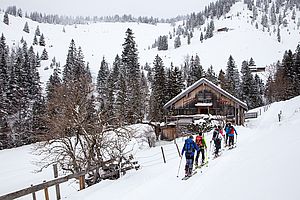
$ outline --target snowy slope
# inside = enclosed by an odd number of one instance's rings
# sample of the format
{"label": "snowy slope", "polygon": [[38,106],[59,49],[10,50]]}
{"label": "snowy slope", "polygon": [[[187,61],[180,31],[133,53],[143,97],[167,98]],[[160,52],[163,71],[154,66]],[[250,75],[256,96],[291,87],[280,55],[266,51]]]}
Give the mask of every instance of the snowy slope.
{"label": "snowy slope", "polygon": [[[187,181],[182,181],[176,177],[179,162],[179,158],[168,160],[166,164],[157,164],[151,167],[146,167],[139,171],[129,174],[117,181],[105,181],[76,194],[67,199],[83,199],[90,200],[98,197],[114,199],[197,199],[210,199],[214,200],[225,199],[243,199],[247,200],[258,199],[278,200],[283,199],[295,200],[300,198],[300,192],[298,187],[298,183],[300,176],[299,170],[300,166],[299,154],[300,134],[296,131],[300,122],[300,96],[289,101],[272,104],[268,111],[262,114],[259,119],[248,122],[247,124],[253,128],[237,127],[238,135],[238,147],[229,151],[225,151],[221,157],[209,162],[209,167],[204,169],[202,173],[198,173]],[[281,109],[283,113],[283,121],[278,124],[277,114]],[[150,150],[154,154],[159,152],[159,148]],[[172,145],[166,147],[169,151]],[[181,176],[183,176],[183,169],[181,169]],[[178,142],[182,145],[180,138]]]}
{"label": "snowy slope", "polygon": [[[92,75],[96,77],[103,55],[111,66],[114,59],[117,54],[121,55],[126,29],[131,28],[134,33],[138,47],[140,64],[144,66],[147,61],[151,66],[157,53],[162,58],[166,67],[169,67],[171,62],[175,65],[179,66],[183,64],[186,56],[199,55],[202,65],[206,70],[211,64],[217,73],[221,69],[225,69],[229,56],[232,55],[239,69],[243,60],[249,60],[252,56],[257,66],[265,66],[276,62],[282,59],[284,51],[290,49],[294,51],[299,41],[300,32],[297,26],[297,21],[290,21],[291,10],[287,12],[287,18],[289,23],[287,27],[281,27],[281,42],[277,42],[277,33],[272,31],[274,27],[271,27],[270,32],[263,32],[261,24],[257,30],[254,23],[251,26],[251,13],[242,2],[237,2],[226,16],[229,18],[222,17],[218,20],[214,19],[215,29],[226,27],[230,28],[228,32],[219,32],[215,31],[213,38],[206,40],[202,43],[199,41],[201,31],[206,27],[206,23],[199,29],[195,29],[194,36],[191,40],[191,44],[187,46],[187,38],[181,38],[182,46],[174,50],[174,38],[169,41],[169,50],[165,51],[157,51],[157,49],[148,49],[160,35],[166,35],[174,30],[170,24],[159,24],[155,25],[131,23],[96,23],[87,25],[65,26],[66,31],[64,34],[62,25],[40,24],[25,18],[17,18],[9,15],[10,24],[8,27],[0,20],[0,33],[3,33],[7,39],[7,43],[11,46],[18,45],[22,37],[27,41],[28,45],[32,44],[36,27],[39,25],[41,32],[46,38],[46,46],[49,56],[49,61],[42,61],[42,67],[40,71],[43,82],[47,81],[51,70],[44,71],[44,67],[49,66],[52,58],[56,57],[63,67],[65,63],[68,47],[72,38],[74,39],[77,46],[81,46],[85,57],[85,61],[90,63]],[[29,34],[22,31],[26,21],[28,22],[30,30]],[[33,47],[41,55],[43,48],[39,46]],[[300,13],[298,10],[296,20],[300,17]],[[3,19],[3,13],[0,13],[0,19]],[[258,25],[260,22],[260,15],[258,18]]]}
{"label": "snowy slope", "polygon": [[[84,200],[105,199],[118,200],[141,199],[145,200],[160,199],[203,199],[218,200],[222,199],[229,200],[251,200],[255,199],[274,200],[280,200],[284,199],[295,200],[300,199],[300,193],[298,183],[300,176],[300,166],[299,153],[300,137],[298,129],[300,122],[300,96],[290,100],[271,104],[267,111],[262,113],[257,119],[248,121],[246,127],[236,127],[238,134],[237,148],[228,151],[224,151],[221,157],[209,161],[209,165],[186,182],[176,177],[180,161],[176,147],[173,142],[163,144],[151,149],[136,149],[134,153],[141,166],[138,171],[132,170],[118,180],[112,181],[106,180],[77,193],[78,185],[73,181],[62,186],[62,195],[64,199],[77,200]],[[31,174],[34,167],[29,161],[38,158],[29,154],[31,146],[25,146],[19,148],[0,151],[0,159],[7,161],[0,164],[0,181],[8,184],[0,186],[0,195],[36,182],[53,177],[50,168],[41,174]],[[163,163],[160,146],[164,147],[167,163]],[[282,110],[283,120],[278,122],[277,114]],[[183,145],[183,138],[178,138],[177,143],[181,149]],[[181,178],[184,174],[184,159],[179,174]],[[208,144],[211,136],[207,133],[206,137]],[[30,196],[21,199],[31,199]]]}

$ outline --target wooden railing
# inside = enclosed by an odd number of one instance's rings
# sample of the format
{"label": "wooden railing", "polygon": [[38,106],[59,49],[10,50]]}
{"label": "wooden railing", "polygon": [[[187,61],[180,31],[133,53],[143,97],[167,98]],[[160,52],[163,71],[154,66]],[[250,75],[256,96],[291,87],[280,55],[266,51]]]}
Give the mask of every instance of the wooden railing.
{"label": "wooden railing", "polygon": [[258,112],[248,112],[250,113],[245,113],[245,119],[257,118],[258,116]]}
{"label": "wooden railing", "polygon": [[[36,199],[35,193],[41,190],[44,190],[46,200],[49,200],[48,188],[52,186],[56,186],[56,198],[57,200],[61,199],[60,191],[59,188],[59,184],[69,181],[69,180],[74,178],[79,179],[79,186],[80,190],[84,189],[85,187],[85,180],[84,176],[91,171],[95,170],[99,168],[99,166],[95,166],[88,171],[84,171],[77,173],[58,178],[48,181],[44,181],[43,183],[35,185],[31,185],[31,186],[11,193],[0,196],[0,200],[10,200],[25,196],[31,194],[32,194],[32,196],[33,200],[37,200]],[[125,167],[120,170],[115,171],[107,173],[100,175],[100,180],[106,179],[118,174],[119,173],[125,172],[133,168],[138,169],[138,166],[130,165],[132,166]],[[57,166],[54,166],[54,175],[56,174],[57,176]],[[137,164],[137,162],[132,162],[132,164]]]}

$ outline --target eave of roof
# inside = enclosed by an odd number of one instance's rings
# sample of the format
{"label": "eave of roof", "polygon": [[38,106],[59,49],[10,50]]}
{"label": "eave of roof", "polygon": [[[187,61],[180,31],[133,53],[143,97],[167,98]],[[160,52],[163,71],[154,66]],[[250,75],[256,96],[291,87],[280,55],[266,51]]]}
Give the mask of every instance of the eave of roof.
{"label": "eave of roof", "polygon": [[204,78],[201,78],[201,79],[197,81],[193,84],[184,90],[168,102],[162,107],[165,109],[166,109],[172,105],[172,104],[176,102],[182,98],[188,93],[192,91],[202,84],[204,83],[208,85],[214,89],[218,91],[225,96],[226,96],[229,98],[233,99],[236,103],[240,104],[243,108],[248,109],[247,104],[244,102],[235,97],[224,90],[210,81]]}

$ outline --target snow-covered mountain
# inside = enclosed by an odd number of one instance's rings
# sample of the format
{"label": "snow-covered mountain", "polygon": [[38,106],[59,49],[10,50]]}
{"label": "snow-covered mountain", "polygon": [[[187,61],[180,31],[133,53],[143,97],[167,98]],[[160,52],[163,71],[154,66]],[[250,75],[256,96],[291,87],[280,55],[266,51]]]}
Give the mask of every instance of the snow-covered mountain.
{"label": "snow-covered mountain", "polygon": [[[9,15],[9,25],[4,24],[3,20],[0,23],[0,32],[3,33],[9,46],[20,45],[20,41],[22,36],[29,46],[32,44],[36,27],[39,26],[41,33],[43,33],[46,39],[46,47],[49,57],[49,61],[42,61],[42,66],[40,72],[43,82],[47,81],[49,75],[52,71],[43,69],[49,66],[53,57],[64,66],[68,47],[72,38],[74,39],[77,46],[81,46],[85,57],[85,61],[90,63],[90,66],[93,76],[96,77],[103,55],[111,66],[116,55],[122,53],[122,45],[124,42],[125,32],[127,28],[131,28],[135,35],[139,53],[139,63],[144,66],[146,62],[151,65],[157,53],[162,58],[166,67],[169,67],[171,62],[175,65],[179,66],[183,65],[186,57],[198,54],[200,58],[202,66],[206,69],[212,65],[217,73],[221,69],[225,69],[229,56],[232,55],[239,69],[243,60],[249,60],[252,56],[257,66],[263,67],[281,60],[284,52],[289,49],[294,51],[299,41],[300,36],[299,25],[300,11],[297,9],[295,21],[291,19],[292,14],[292,10],[287,10],[285,18],[288,23],[286,27],[280,26],[281,41],[278,42],[276,29],[276,25],[270,25],[269,31],[261,25],[262,12],[258,11],[258,15],[257,20],[251,23],[253,14],[243,2],[237,2],[225,16],[214,20],[215,29],[213,37],[200,42],[200,34],[206,28],[207,22],[202,26],[195,29],[189,45],[187,43],[187,38],[181,37],[181,48],[174,48],[174,37],[167,42],[169,47],[167,51],[160,51],[150,48],[156,39],[162,35],[168,35],[175,28],[184,22],[178,22],[174,27],[166,23],[162,24],[152,25],[140,23],[92,23],[84,25],[71,25],[67,26],[39,23],[32,21],[27,18],[16,17]],[[26,21],[28,23],[30,32],[26,34],[23,30]],[[36,45],[33,48],[41,54],[44,48]],[[217,29],[228,27],[228,32],[218,32]],[[3,19],[4,14],[2,11],[0,18]],[[258,28],[255,27],[257,21]]]}
{"label": "snow-covered mountain", "polygon": [[[268,108],[258,108],[257,111],[262,114],[257,118],[247,122],[245,127],[236,127],[238,134],[237,147],[231,150],[225,150],[219,158],[213,160],[209,158],[209,164],[187,181],[182,181],[177,175],[180,159],[174,142],[164,143],[157,143],[157,147],[136,149],[133,153],[141,166],[138,171],[132,170],[119,179],[114,181],[106,180],[101,182],[82,191],[78,192],[78,183],[74,180],[65,183],[60,186],[63,199],[82,200],[92,200],[100,198],[113,200],[118,199],[142,199],[146,200],[159,199],[207,199],[216,200],[223,199],[238,200],[243,199],[248,200],[257,199],[280,200],[284,199],[295,200],[300,199],[300,193],[298,183],[300,176],[299,170],[300,166],[299,155],[300,136],[297,130],[300,123],[300,96],[290,100],[271,104]],[[37,174],[32,172],[38,168],[33,165],[33,161],[38,160],[38,156],[32,155],[32,145],[0,151],[0,160],[5,161],[0,164],[0,176],[3,183],[0,188],[0,195],[26,187],[30,184],[40,183],[44,180],[52,179],[52,169],[48,168]],[[184,158],[179,173],[179,177],[184,176]],[[166,157],[166,163],[163,163],[161,152],[163,146]],[[184,138],[177,138],[177,143],[182,149]],[[50,198],[55,199],[54,189],[50,187]],[[211,138],[210,133],[206,133],[206,138],[208,145]],[[278,112],[282,112],[282,120],[278,122]],[[38,192],[36,197],[43,198],[43,192]],[[19,199],[32,199],[29,195]],[[146,130],[144,126],[140,126],[141,130]]]}
{"label": "snow-covered mountain", "polygon": [[[166,142],[158,141],[156,147],[150,149],[143,146],[134,150],[134,156],[142,167],[137,171],[129,171],[126,175],[115,181],[103,181],[78,193],[78,183],[74,180],[61,184],[62,195],[64,199],[117,199],[199,199],[199,198],[216,200],[223,199],[270,199],[274,200],[289,199],[293,200],[300,199],[300,194],[298,186],[300,162],[298,158],[299,153],[300,137],[297,131],[300,121],[300,96],[287,101],[272,104],[267,108],[258,108],[260,116],[247,122],[245,127],[237,127],[238,137],[237,148],[228,151],[224,150],[222,156],[214,160],[209,160],[209,166],[185,182],[176,177],[180,161],[176,147],[173,142]],[[9,15],[9,25],[0,20],[0,34],[4,34],[7,43],[11,48],[21,44],[21,37],[31,46],[37,25],[46,39],[46,48],[50,60],[41,61],[40,73],[42,82],[46,82],[53,69],[48,69],[53,57],[64,66],[66,60],[67,52],[71,39],[75,39],[76,47],[81,46],[85,57],[85,61],[89,62],[93,77],[97,75],[103,55],[111,66],[116,55],[122,53],[122,46],[127,28],[131,28],[134,33],[139,52],[139,63],[144,66],[146,62],[151,65],[157,53],[163,59],[165,66],[169,68],[171,61],[175,65],[182,66],[187,56],[198,55],[205,70],[212,65],[216,72],[225,68],[228,58],[232,55],[239,69],[243,60],[249,60],[252,56],[257,66],[265,66],[281,60],[284,52],[289,49],[294,51],[300,39],[300,10],[296,9],[296,17],[292,20],[293,8],[285,11],[286,26],[280,25],[281,39],[278,43],[277,32],[278,25],[270,25],[269,30],[262,27],[261,22],[264,13],[258,9],[257,21],[252,22],[253,12],[247,9],[247,5],[240,1],[233,5],[228,13],[224,16],[214,20],[215,31],[213,37],[200,42],[200,35],[204,30],[211,19],[209,19],[200,27],[195,28],[189,45],[186,38],[181,36],[182,45],[178,48],[174,48],[174,37],[168,41],[169,48],[165,51],[149,48],[160,35],[167,35],[184,22],[178,22],[174,25],[163,23],[155,25],[139,23],[93,23],[81,25],[57,25],[40,23],[24,18],[16,17]],[[34,145],[27,145],[17,148],[0,150],[0,163],[0,182],[6,184],[1,184],[0,195],[21,189],[53,178],[52,169],[48,168],[37,174],[32,172],[37,168],[33,162],[40,162],[40,157],[32,154]],[[165,150],[167,163],[163,163],[161,152],[161,145]],[[41,55],[44,47],[35,45],[33,49]],[[184,138],[177,138],[179,149],[183,146]],[[29,33],[24,33],[23,28],[27,21],[29,26]],[[180,178],[184,173],[184,159],[179,172]],[[50,199],[54,199],[54,189],[50,188]],[[217,32],[218,29],[227,27],[228,31]],[[283,120],[278,122],[278,115],[281,111]],[[210,141],[211,133],[206,133],[206,140]],[[43,197],[43,192],[37,192],[38,199]],[[144,125],[138,125],[144,131],[149,128]],[[0,19],[4,17],[4,12],[0,11]],[[21,199],[32,199],[29,195]],[[281,9],[285,9],[284,4]]]}

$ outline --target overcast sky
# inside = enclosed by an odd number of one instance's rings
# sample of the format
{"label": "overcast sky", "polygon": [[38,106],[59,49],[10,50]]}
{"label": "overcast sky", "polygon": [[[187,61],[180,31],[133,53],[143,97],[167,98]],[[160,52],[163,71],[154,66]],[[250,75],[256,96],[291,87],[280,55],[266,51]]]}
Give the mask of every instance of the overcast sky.
{"label": "overcast sky", "polygon": [[175,17],[178,15],[183,15],[201,11],[210,2],[217,1],[215,0],[146,0],[148,1],[140,0],[0,0],[0,8],[5,9],[10,5],[15,5],[20,8],[24,11],[36,11],[49,14],[71,15],[94,16],[107,16],[117,14],[121,15],[124,14],[131,14],[135,16],[150,16],[162,18],[166,18]]}

